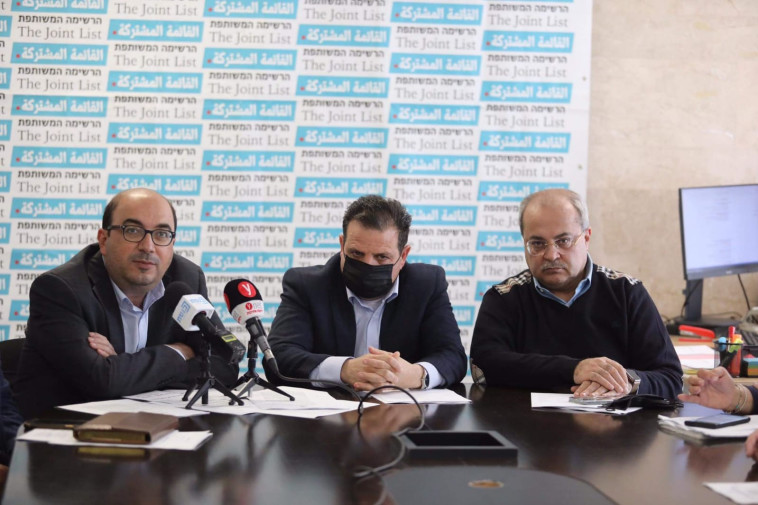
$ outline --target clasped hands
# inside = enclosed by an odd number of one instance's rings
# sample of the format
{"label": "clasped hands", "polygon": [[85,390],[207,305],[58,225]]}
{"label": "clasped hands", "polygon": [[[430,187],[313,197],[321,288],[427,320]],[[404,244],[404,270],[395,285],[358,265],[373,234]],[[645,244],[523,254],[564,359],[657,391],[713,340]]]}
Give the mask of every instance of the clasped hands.
{"label": "clasped hands", "polygon": [[415,389],[420,387],[423,375],[423,368],[419,365],[410,363],[401,357],[399,352],[389,352],[370,347],[368,354],[346,360],[343,365],[340,374],[341,380],[355,389],[367,391],[380,386],[393,385],[407,389]]}
{"label": "clasped hands", "polygon": [[575,385],[571,389],[575,397],[616,396],[627,395],[631,391],[631,386],[628,380],[625,368],[614,360],[604,357],[584,359],[575,367],[573,377]]}

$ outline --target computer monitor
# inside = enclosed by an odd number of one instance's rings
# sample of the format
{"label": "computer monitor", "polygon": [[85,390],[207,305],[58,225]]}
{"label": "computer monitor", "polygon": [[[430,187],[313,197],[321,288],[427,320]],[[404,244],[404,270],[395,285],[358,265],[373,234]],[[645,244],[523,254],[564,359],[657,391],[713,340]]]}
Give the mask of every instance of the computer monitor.
{"label": "computer monitor", "polygon": [[703,278],[731,275],[758,271],[758,184],[740,185],[679,188],[679,201],[682,252],[687,295],[684,318],[680,323],[712,327],[728,325],[731,321],[702,318]]}

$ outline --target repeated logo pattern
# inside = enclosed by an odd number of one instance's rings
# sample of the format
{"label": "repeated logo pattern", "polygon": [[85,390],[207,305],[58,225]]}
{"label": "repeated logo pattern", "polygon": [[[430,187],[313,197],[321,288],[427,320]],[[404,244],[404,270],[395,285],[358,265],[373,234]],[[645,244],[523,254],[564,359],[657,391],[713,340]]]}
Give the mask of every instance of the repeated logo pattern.
{"label": "repeated logo pattern", "polygon": [[[172,199],[179,219],[176,251],[203,266],[208,278],[210,300],[220,309],[224,284],[234,278],[249,277],[261,290],[266,306],[264,321],[270,323],[278,303],[283,271],[294,266],[322,263],[337,250],[343,211],[351,200],[375,192],[404,202],[414,218],[411,260],[441,265],[447,271],[450,297],[467,346],[483,290],[524,269],[523,247],[517,224],[518,201],[543,188],[570,187],[584,194],[586,175],[592,2],[564,0],[385,1],[381,0],[12,0],[0,23],[0,339],[22,336],[28,312],[28,288],[38,274],[64,262],[83,246],[94,241],[104,206],[112,195],[129,187],[151,187]],[[233,319],[222,309],[225,322],[235,329]]]}

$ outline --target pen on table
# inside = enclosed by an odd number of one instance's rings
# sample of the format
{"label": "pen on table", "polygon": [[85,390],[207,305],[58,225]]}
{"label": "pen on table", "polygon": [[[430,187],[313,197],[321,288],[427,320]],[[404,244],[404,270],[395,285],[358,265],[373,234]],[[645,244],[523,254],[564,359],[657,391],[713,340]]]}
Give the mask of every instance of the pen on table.
{"label": "pen on table", "polygon": [[725,353],[720,363],[719,362],[719,366],[725,368],[729,369],[728,368],[736,353],[735,351],[729,351]]}
{"label": "pen on table", "polygon": [[32,419],[25,422],[24,426],[27,431],[35,428],[58,429],[74,429],[84,421],[80,420],[62,419]]}

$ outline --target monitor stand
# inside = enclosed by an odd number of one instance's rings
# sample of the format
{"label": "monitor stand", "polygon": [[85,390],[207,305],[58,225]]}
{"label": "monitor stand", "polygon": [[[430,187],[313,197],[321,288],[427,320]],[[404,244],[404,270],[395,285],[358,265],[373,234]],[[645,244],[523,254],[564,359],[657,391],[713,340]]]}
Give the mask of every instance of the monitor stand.
{"label": "monitor stand", "polygon": [[684,293],[688,296],[683,317],[678,317],[674,319],[676,326],[685,325],[694,326],[713,330],[719,336],[725,336],[729,326],[735,326],[742,322],[738,319],[733,319],[702,316],[703,279],[696,280],[687,280],[686,287]]}

